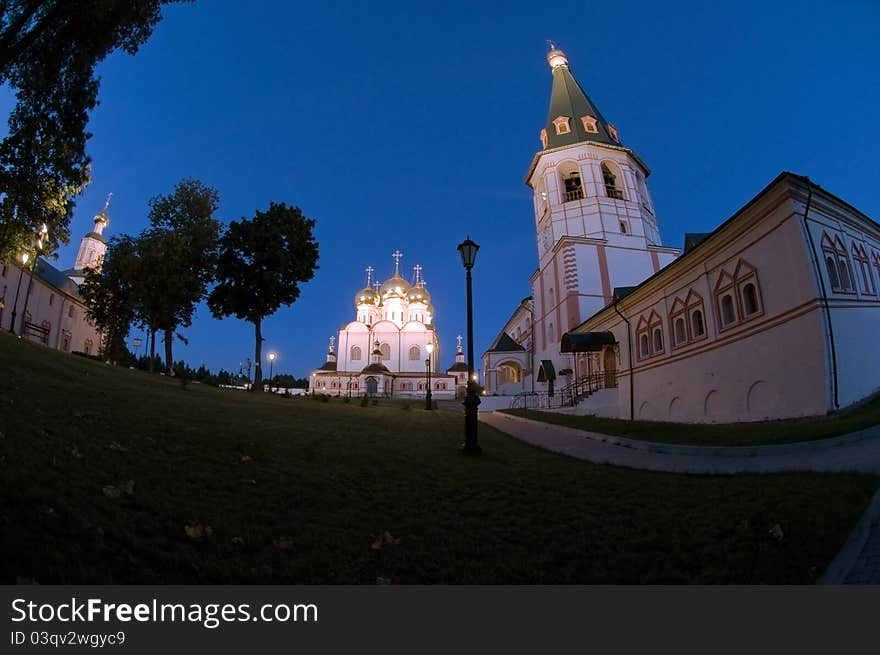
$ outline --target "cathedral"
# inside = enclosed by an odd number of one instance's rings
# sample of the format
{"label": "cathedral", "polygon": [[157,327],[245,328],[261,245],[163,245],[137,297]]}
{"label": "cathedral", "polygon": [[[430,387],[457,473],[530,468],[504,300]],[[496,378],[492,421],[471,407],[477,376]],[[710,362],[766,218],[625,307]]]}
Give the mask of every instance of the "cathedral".
{"label": "cathedral", "polygon": [[689,422],[733,422],[820,415],[851,405],[880,392],[880,350],[873,345],[880,326],[880,224],[802,175],[784,172],[711,232],[686,234],[682,251],[661,244],[657,217],[646,183],[650,170],[633,149],[623,145],[617,128],[607,121],[574,78],[564,53],[553,46],[547,57],[553,79],[548,116],[540,135],[541,146],[529,166],[525,181],[532,191],[538,267],[531,277],[531,294],[520,302],[482,358],[485,392],[502,397],[483,406],[500,406],[529,406],[616,418]]}
{"label": "cathedral", "polygon": [[468,373],[459,336],[456,359],[452,367],[442,372],[437,369],[440,361],[439,339],[434,322],[434,307],[419,265],[414,266],[411,280],[407,281],[400,273],[400,262],[403,256],[399,250],[393,253],[394,272],[383,284],[373,278],[374,268],[366,267],[366,285],[354,295],[355,319],[340,328],[337,337],[331,337],[324,364],[312,372],[310,378],[310,393],[351,396],[376,395],[403,397],[424,397],[429,387],[434,399],[451,399],[462,394]]}

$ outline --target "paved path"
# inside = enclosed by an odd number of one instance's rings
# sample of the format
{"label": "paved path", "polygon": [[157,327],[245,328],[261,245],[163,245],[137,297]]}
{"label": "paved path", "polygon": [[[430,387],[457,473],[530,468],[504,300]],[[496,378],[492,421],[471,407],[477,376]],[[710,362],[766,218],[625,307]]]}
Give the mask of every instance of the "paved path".
{"label": "paved path", "polygon": [[[516,438],[542,448],[592,462],[646,470],[679,473],[708,474],[770,473],[796,471],[835,472],[850,471],[880,474],[880,426],[829,439],[769,446],[725,447],[709,447],[663,444],[615,437],[493,412],[478,415],[481,421]],[[880,584],[880,490],[873,500],[841,551],[820,579],[820,584]]]}

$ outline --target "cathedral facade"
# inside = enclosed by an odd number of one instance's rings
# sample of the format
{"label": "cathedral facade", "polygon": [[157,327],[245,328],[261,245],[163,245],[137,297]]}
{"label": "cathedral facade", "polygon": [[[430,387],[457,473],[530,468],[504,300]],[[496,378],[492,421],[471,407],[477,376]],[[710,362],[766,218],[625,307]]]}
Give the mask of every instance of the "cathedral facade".
{"label": "cathedral facade", "polygon": [[460,338],[456,364],[444,371],[439,371],[440,353],[439,340],[434,322],[434,307],[419,265],[414,266],[411,280],[406,280],[400,273],[401,252],[393,253],[394,273],[382,283],[373,278],[374,268],[366,267],[366,285],[354,295],[355,319],[341,327],[337,336],[331,338],[325,363],[310,374],[310,393],[351,396],[374,395],[412,397],[425,397],[429,384],[434,399],[451,399],[460,393],[466,382],[466,365],[463,379],[460,370],[463,357]]}

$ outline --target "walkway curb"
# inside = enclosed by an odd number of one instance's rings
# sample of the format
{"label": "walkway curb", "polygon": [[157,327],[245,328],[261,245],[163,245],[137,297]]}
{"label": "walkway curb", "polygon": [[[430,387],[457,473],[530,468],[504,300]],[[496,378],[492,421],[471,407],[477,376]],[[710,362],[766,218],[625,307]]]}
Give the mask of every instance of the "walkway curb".
{"label": "walkway curb", "polygon": [[728,457],[750,457],[783,455],[825,450],[858,442],[865,439],[880,438],[880,427],[876,426],[839,436],[813,440],[771,445],[741,446],[698,446],[644,441],[589,431],[544,421],[540,421],[497,411],[493,413],[509,419],[532,424],[555,426],[577,431],[587,438],[597,441],[631,449],[661,454]]}
{"label": "walkway curb", "polygon": [[880,530],[880,490],[878,490],[873,497],[864,513],[841,549],[818,580],[816,585],[840,585],[847,584],[847,580],[858,565],[872,530]]}

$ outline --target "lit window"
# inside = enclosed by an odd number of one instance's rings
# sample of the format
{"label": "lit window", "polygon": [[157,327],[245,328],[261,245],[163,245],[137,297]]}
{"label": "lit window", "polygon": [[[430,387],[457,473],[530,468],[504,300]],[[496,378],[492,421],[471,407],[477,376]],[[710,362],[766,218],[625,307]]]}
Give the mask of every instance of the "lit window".
{"label": "lit window", "polygon": [[584,128],[587,133],[598,133],[597,121],[594,117],[590,116],[583,116],[581,118]]}
{"label": "lit window", "polygon": [[570,118],[565,116],[560,116],[553,120],[557,135],[562,135],[570,133],[571,130],[570,125]]}

